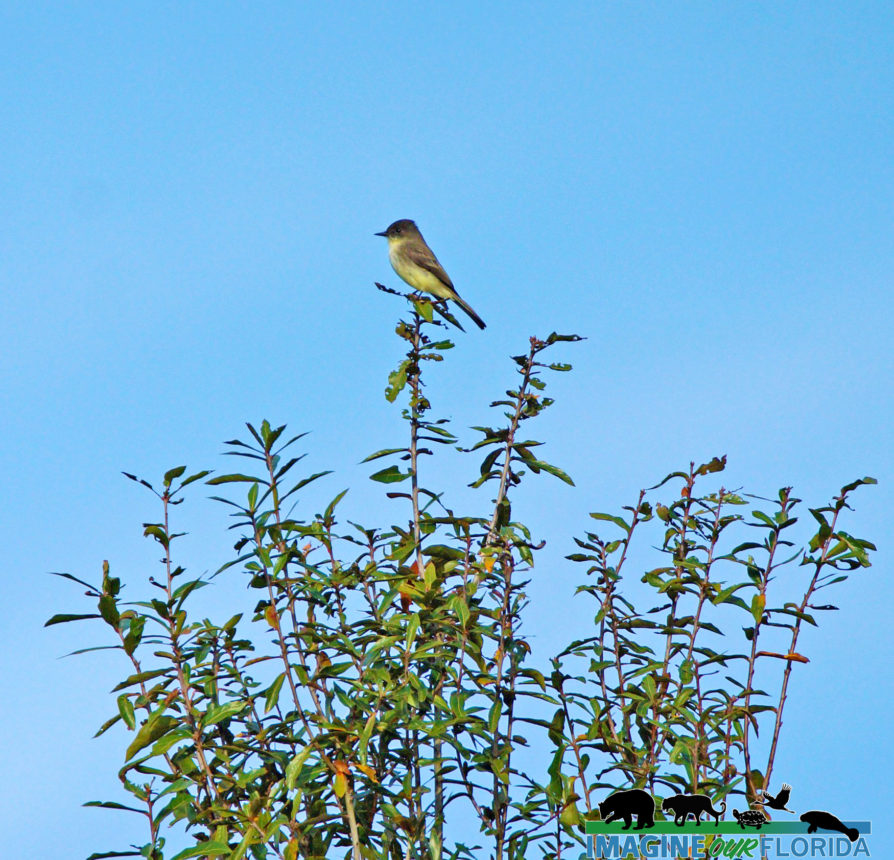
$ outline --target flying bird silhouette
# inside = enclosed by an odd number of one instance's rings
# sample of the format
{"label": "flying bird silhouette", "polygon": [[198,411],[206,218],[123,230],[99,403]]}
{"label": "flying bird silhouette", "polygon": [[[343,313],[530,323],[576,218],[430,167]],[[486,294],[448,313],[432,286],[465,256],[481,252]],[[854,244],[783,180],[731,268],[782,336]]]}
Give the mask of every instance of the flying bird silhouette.
{"label": "flying bird silhouette", "polygon": [[791,786],[787,784],[783,783],[782,788],[775,797],[766,792],[763,792],[763,800],[755,802],[773,809],[788,812],[795,815],[795,812],[785,807],[789,800],[791,792]]}

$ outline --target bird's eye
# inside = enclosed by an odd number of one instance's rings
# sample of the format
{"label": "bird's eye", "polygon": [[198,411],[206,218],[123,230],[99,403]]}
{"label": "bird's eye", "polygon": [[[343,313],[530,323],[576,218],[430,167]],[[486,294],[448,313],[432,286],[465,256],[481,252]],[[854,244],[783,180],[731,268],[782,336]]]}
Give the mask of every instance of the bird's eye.
{"label": "bird's eye", "polygon": [[398,234],[402,232],[402,228],[398,226],[394,228],[394,232]]}

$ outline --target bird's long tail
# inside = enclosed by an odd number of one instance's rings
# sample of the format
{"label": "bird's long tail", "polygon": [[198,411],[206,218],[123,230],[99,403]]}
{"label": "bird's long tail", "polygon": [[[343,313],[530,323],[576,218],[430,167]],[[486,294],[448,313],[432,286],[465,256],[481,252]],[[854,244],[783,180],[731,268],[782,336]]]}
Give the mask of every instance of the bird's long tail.
{"label": "bird's long tail", "polygon": [[456,302],[464,311],[476,324],[482,330],[486,328],[485,324],[469,304],[464,301],[459,295],[454,293],[453,297]]}

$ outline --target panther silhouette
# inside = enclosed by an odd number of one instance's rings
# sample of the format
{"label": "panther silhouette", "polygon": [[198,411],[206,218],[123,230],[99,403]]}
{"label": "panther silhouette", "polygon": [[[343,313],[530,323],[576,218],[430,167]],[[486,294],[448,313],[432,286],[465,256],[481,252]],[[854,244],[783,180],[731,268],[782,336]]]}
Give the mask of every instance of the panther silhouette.
{"label": "panther silhouette", "polygon": [[665,812],[672,811],[674,815],[674,823],[678,826],[683,826],[688,816],[692,815],[695,819],[696,826],[700,825],[702,813],[715,818],[715,828],[726,809],[726,801],[723,802],[719,811],[713,808],[711,799],[706,795],[694,794],[677,794],[663,800],[661,809]]}

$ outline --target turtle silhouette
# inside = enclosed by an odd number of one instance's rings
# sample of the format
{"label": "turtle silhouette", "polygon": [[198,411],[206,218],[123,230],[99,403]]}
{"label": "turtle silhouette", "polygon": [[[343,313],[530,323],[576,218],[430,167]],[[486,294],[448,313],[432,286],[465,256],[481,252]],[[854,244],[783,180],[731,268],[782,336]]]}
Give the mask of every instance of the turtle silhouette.
{"label": "turtle silhouette", "polygon": [[800,820],[808,824],[808,834],[814,833],[819,829],[836,831],[845,834],[851,842],[857,841],[860,832],[854,828],[847,828],[837,817],[830,813],[823,811],[812,810],[801,814]]}
{"label": "turtle silhouette", "polygon": [[748,809],[740,813],[737,809],[733,809],[733,815],[741,828],[749,827],[753,827],[759,830],[767,821],[766,816],[759,810]]}
{"label": "turtle silhouette", "polygon": [[782,788],[775,797],[764,790],[762,800],[755,801],[756,804],[764,805],[775,810],[784,811],[795,814],[793,810],[787,809],[786,805],[789,800],[792,786],[783,783]]}

